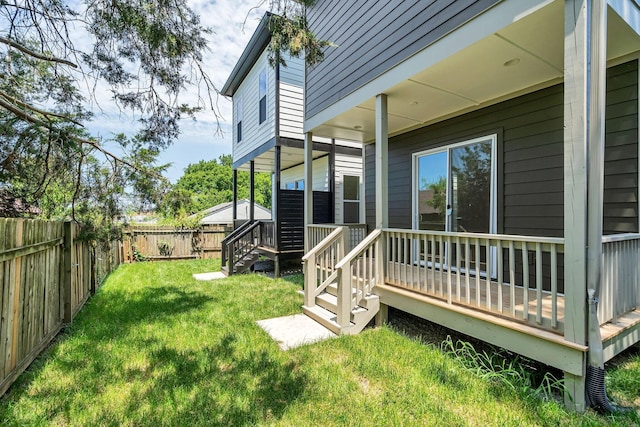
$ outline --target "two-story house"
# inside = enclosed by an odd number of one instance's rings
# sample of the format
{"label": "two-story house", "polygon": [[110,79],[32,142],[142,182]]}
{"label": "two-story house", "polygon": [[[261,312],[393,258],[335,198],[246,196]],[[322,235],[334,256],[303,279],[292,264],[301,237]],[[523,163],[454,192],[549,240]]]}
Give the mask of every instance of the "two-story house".
{"label": "two-story house", "polygon": [[[325,254],[340,247],[340,232],[321,241],[306,254],[305,312],[338,333],[352,333],[360,330],[373,314],[361,315],[371,307],[383,321],[390,306],[564,370],[568,405],[583,410],[591,384],[590,404],[603,410],[608,405],[602,389],[603,363],[640,340],[640,253],[638,175],[640,7],[636,0],[444,0],[413,2],[319,0],[305,12],[312,32],[336,45],[326,50],[324,62],[307,69],[304,130],[308,144],[316,137],[360,140],[365,154],[366,221],[372,231],[362,243],[332,263]],[[311,224],[311,194],[307,194],[307,227],[310,233],[318,228]]]}
{"label": "two-story house", "polygon": [[[233,102],[233,141],[232,145],[234,184],[234,207],[237,201],[237,171],[250,170],[250,189],[251,199],[250,220],[239,228],[224,242],[223,261],[225,271],[232,273],[247,269],[259,254],[275,260],[275,275],[279,275],[281,262],[302,257],[304,246],[304,228],[303,209],[305,182],[303,163],[307,160],[313,172],[311,188],[315,205],[312,222],[320,223],[361,224],[355,229],[365,233],[362,176],[362,148],[360,143],[341,139],[316,137],[307,159],[304,150],[304,135],[302,130],[304,86],[304,58],[284,57],[286,65],[280,64],[270,65],[268,47],[271,36],[269,26],[271,14],[266,12],[221,91],[223,95],[231,97]],[[261,172],[272,173],[272,221],[256,221],[253,216],[253,176]]]}

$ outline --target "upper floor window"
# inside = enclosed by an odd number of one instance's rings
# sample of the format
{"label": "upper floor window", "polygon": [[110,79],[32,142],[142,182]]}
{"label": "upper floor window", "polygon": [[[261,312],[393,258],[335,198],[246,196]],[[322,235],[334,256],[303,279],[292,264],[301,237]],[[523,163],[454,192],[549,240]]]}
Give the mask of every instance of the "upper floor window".
{"label": "upper floor window", "polygon": [[243,107],[242,98],[239,98],[237,102],[236,111],[236,123],[237,129],[236,128],[237,143],[241,142],[242,138],[242,131],[243,111]]}
{"label": "upper floor window", "polygon": [[266,106],[267,84],[267,71],[265,67],[260,73],[259,78],[259,124],[262,124],[266,119]]}

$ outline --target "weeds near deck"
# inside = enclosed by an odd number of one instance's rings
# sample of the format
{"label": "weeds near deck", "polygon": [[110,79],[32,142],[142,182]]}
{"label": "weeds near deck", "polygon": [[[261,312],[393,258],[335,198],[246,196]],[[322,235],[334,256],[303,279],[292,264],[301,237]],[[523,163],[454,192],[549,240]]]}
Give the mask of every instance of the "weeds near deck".
{"label": "weeds near deck", "polygon": [[549,371],[542,373],[530,369],[525,360],[519,356],[502,350],[496,350],[492,352],[482,351],[477,351],[471,343],[459,340],[454,341],[449,335],[441,347],[444,352],[459,359],[465,367],[479,377],[489,382],[506,386],[523,397],[547,400],[558,400],[565,390],[563,380],[555,378]]}

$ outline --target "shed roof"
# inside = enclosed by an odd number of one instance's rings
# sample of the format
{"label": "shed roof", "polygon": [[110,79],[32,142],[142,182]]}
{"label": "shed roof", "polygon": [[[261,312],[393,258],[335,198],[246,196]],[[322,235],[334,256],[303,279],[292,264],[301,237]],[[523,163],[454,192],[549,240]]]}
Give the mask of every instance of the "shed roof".
{"label": "shed roof", "polygon": [[[233,223],[233,209],[232,202],[226,202],[207,209],[196,214],[203,216],[200,223],[205,224],[229,224]],[[237,202],[237,219],[249,219],[250,200],[242,199]],[[271,220],[271,211],[265,207],[256,203],[255,202],[254,218],[262,220]]]}

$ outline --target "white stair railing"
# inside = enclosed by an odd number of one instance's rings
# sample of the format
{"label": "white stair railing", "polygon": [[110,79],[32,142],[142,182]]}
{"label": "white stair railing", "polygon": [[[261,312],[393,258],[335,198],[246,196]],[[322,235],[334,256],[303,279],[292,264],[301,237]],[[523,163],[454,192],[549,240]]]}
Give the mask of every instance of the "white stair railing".
{"label": "white stair railing", "polygon": [[304,267],[305,286],[304,291],[304,302],[305,306],[310,308],[315,306],[315,298],[326,289],[326,287],[336,280],[337,274],[335,267],[338,262],[344,257],[347,232],[347,227],[337,227],[306,254],[302,259]]}
{"label": "white stair railing", "polygon": [[350,323],[351,313],[371,292],[373,287],[384,279],[382,259],[383,258],[381,232],[379,228],[370,234],[341,260],[335,267],[337,275],[338,301],[337,323],[343,328],[348,327]]}

